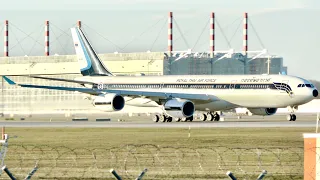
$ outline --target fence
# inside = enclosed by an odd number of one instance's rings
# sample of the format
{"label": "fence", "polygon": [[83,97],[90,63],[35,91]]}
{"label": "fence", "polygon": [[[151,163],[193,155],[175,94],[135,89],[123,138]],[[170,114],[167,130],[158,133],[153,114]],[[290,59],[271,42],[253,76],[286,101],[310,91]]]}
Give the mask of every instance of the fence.
{"label": "fence", "polygon": [[[88,147],[82,147],[71,149],[67,147],[39,146],[10,144],[4,162],[17,179],[23,179],[37,163],[38,169],[31,179],[65,179],[69,178],[74,179],[114,179],[114,176],[110,173],[110,169],[114,169],[124,179],[135,179],[146,167],[148,171],[142,179],[227,179],[226,172],[231,171],[238,179],[256,179],[263,169],[269,171],[264,179],[302,179],[303,175],[303,148],[239,148],[217,147],[202,147],[198,148],[186,147],[160,147],[156,145],[149,144],[143,145],[134,145],[132,144],[119,147],[115,147],[96,149],[92,149]],[[7,174],[1,174],[0,179],[8,179]]]}

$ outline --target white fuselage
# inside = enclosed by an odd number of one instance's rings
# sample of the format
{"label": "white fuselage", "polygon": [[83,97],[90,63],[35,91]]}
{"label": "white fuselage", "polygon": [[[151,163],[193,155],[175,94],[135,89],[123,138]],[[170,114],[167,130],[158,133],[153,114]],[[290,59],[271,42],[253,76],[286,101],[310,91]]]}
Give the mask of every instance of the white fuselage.
{"label": "white fuselage", "polygon": [[[230,109],[238,107],[257,108],[281,108],[289,106],[297,106],[308,102],[314,99],[313,93],[314,87],[298,87],[299,84],[311,84],[310,82],[304,79],[297,77],[285,75],[172,75],[168,76],[96,76],[86,76],[76,79],[87,81],[94,82],[105,89],[144,91],[176,93],[201,94],[216,96],[219,100],[205,103],[201,102],[194,102],[197,110],[201,110],[214,111]],[[126,105],[141,106],[156,106],[157,104],[145,98],[131,98],[127,97]]]}

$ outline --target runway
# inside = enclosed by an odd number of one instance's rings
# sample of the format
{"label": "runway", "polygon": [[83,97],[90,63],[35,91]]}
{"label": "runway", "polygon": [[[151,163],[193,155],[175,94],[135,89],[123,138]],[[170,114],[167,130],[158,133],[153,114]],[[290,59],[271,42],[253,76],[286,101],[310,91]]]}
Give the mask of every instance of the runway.
{"label": "runway", "polygon": [[241,121],[219,122],[182,122],[160,123],[155,123],[151,122],[147,123],[143,122],[142,123],[128,122],[97,122],[93,121],[83,122],[39,122],[0,122],[0,126],[11,127],[56,127],[63,128],[61,127],[96,128],[190,128],[188,127],[197,128],[264,128],[287,127],[295,127],[295,128],[299,127],[303,128],[304,127],[316,127],[316,121],[312,121],[308,120],[309,121],[297,121],[293,122],[287,121],[275,121],[271,122],[265,121]]}

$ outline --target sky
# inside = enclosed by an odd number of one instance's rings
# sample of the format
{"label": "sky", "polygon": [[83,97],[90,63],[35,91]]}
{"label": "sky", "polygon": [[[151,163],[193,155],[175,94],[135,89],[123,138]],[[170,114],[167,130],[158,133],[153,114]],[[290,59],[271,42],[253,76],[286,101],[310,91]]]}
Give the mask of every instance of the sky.
{"label": "sky", "polygon": [[[126,52],[167,51],[167,20],[168,12],[172,11],[174,16],[173,33],[173,50],[209,51],[209,18],[211,12],[215,12],[216,22],[215,42],[216,50],[227,50],[231,48],[241,52],[242,46],[242,27],[243,13],[247,11],[249,18],[248,48],[252,51],[267,49],[270,54],[284,57],[284,65],[288,67],[288,74],[316,80],[320,80],[320,74],[318,70],[320,66],[320,58],[316,56],[320,45],[320,25],[317,20],[320,15],[320,1],[312,0],[270,0],[266,1],[248,0],[129,0],[57,0],[53,1],[35,0],[19,0],[9,1],[1,0],[1,9],[0,21],[9,20],[9,56],[22,56],[27,55],[31,56],[44,54],[44,20],[50,20],[50,54],[74,54],[70,30],[75,25],[77,20],[81,20],[83,24],[83,29],[98,53]],[[3,47],[3,37],[0,35],[0,47]],[[3,34],[3,22],[0,27],[1,34]],[[0,57],[4,53],[0,52]]]}

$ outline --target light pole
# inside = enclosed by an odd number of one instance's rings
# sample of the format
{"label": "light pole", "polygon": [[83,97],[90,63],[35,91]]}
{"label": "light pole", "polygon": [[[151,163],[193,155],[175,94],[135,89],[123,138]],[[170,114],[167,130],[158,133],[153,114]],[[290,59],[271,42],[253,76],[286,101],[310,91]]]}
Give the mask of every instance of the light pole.
{"label": "light pole", "polygon": [[269,54],[267,64],[268,64],[267,71],[268,76],[270,73],[270,56]]}

